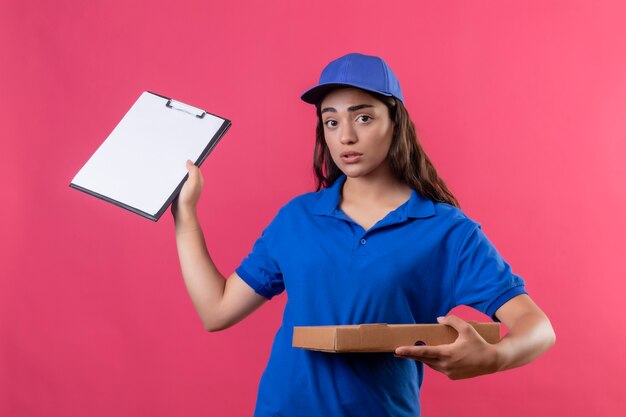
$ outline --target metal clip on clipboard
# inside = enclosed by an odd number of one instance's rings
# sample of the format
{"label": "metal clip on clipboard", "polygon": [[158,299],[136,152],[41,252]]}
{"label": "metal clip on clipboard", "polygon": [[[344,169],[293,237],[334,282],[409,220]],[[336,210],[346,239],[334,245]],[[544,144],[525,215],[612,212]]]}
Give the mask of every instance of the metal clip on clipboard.
{"label": "metal clip on clipboard", "polygon": [[170,99],[167,100],[166,106],[169,108],[187,113],[201,119],[205,116],[206,112],[202,110],[186,104]]}

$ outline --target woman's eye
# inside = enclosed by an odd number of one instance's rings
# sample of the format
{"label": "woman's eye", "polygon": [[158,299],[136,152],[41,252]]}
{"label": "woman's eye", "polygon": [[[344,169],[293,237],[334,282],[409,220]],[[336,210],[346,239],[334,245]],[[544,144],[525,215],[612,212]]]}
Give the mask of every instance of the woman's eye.
{"label": "woman's eye", "polygon": [[368,122],[371,118],[371,117],[366,115],[362,115],[358,117],[359,121],[364,122]]}
{"label": "woman's eye", "polygon": [[334,120],[327,120],[325,123],[326,126],[329,127],[335,127],[337,122]]}

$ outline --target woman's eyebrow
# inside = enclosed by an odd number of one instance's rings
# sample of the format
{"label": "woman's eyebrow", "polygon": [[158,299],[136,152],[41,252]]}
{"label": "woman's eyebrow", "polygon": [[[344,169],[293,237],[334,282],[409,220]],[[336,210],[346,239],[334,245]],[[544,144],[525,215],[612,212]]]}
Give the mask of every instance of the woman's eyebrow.
{"label": "woman's eyebrow", "polygon": [[[370,104],[359,104],[361,105],[356,105],[348,107],[347,111],[352,112],[360,110],[364,108],[373,108],[374,106]],[[330,112],[336,113],[337,112],[336,108],[328,107],[321,110],[321,113]]]}

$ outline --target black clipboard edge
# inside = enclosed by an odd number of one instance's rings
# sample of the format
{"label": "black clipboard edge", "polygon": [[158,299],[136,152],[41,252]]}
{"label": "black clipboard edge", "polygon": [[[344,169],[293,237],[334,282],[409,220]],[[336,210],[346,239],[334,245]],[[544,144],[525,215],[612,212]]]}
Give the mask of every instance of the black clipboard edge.
{"label": "black clipboard edge", "polygon": [[157,217],[145,212],[123,203],[88,189],[72,183],[69,184],[70,187],[108,202],[132,212],[141,216],[149,219],[156,222],[159,218]]}

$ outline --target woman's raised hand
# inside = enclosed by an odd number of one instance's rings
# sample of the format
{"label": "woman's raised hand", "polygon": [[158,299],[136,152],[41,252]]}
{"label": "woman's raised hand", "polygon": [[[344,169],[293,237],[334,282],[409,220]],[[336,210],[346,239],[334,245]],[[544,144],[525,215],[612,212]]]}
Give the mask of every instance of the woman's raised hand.
{"label": "woman's raised hand", "polygon": [[172,204],[171,210],[175,218],[176,218],[180,212],[195,213],[197,204],[201,194],[204,180],[200,169],[194,165],[192,161],[188,160],[186,162],[186,167],[189,172],[189,176],[178,195]]}

